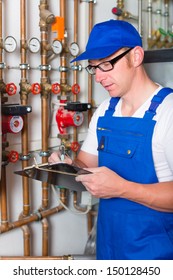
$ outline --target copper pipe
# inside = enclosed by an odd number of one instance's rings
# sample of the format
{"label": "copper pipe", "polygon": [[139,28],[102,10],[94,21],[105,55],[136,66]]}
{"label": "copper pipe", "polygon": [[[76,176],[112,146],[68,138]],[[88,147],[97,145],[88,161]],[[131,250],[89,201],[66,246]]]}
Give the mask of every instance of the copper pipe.
{"label": "copper pipe", "polygon": [[88,233],[90,233],[93,227],[94,221],[93,222],[94,217],[98,216],[97,215],[97,211],[92,210],[90,211],[89,212],[87,218],[88,216]]}
{"label": "copper pipe", "polygon": [[[63,47],[63,51],[60,56],[60,64],[61,66],[66,68],[67,67],[67,63],[66,46],[66,40],[64,36],[64,39],[62,41]],[[64,18],[64,24],[66,30],[66,1],[64,0],[60,0],[60,17]],[[60,84],[64,84],[67,85],[67,75],[66,71],[62,71],[61,73],[60,71]],[[61,91],[61,96],[63,96],[63,98],[66,98],[66,91]]]}
{"label": "copper pipe", "polygon": [[[21,55],[21,64],[26,64],[26,50],[25,46],[26,42],[26,5],[25,0],[21,0],[20,3],[20,20],[21,24],[20,29],[20,33],[21,49],[20,47]],[[22,177],[23,189],[23,215],[28,217],[30,210],[29,187],[29,179],[26,177]],[[24,120],[24,124],[23,128],[21,132],[22,144],[22,155],[27,157],[29,152],[28,145],[28,118],[27,114],[23,116]],[[22,69],[21,72],[20,92],[21,96],[21,104],[25,106],[26,104],[27,106],[28,98],[28,94],[23,89],[22,84],[27,82],[26,75],[27,75],[26,70],[27,69]],[[22,160],[22,169],[26,168],[28,165],[28,160],[23,159],[25,160]]]}
{"label": "copper pipe", "polygon": [[[92,103],[92,91],[93,79],[92,75],[88,75],[88,102],[91,103]],[[93,2],[89,2],[89,27],[88,25],[89,31],[88,29],[89,33],[90,33],[93,26]],[[92,116],[92,112],[90,109],[88,112],[88,123],[89,125]]]}
{"label": "copper pipe", "polygon": [[[26,0],[20,0],[20,47],[21,65],[26,65],[27,58],[26,49]],[[27,114],[23,116],[24,124],[23,128],[21,132],[22,146],[22,158],[23,156],[22,165],[22,169],[26,168],[28,165],[28,156],[29,152],[28,143],[28,118]],[[20,219],[22,215],[24,217],[29,216],[30,210],[30,200],[29,183],[29,179],[26,177],[22,177],[23,193],[23,211],[20,217]],[[29,93],[24,90],[23,84],[27,84],[27,70],[22,68],[21,71],[20,90],[20,94],[21,104],[25,106],[27,105],[28,101],[28,94]],[[29,227],[26,225],[22,227],[23,232],[24,244],[24,253],[25,257],[30,255],[30,232]]]}
{"label": "copper pipe", "polygon": [[74,192],[73,195],[73,204],[74,208],[78,210],[79,211],[84,212],[88,209],[86,207],[84,208],[80,207],[77,203],[77,192]]}
{"label": "copper pipe", "polygon": [[48,242],[49,244],[48,239],[48,231],[49,227],[47,219],[44,218],[42,221],[42,256],[48,256]]}
{"label": "copper pipe", "polygon": [[3,230],[7,231],[8,229],[8,221],[7,204],[7,197],[6,180],[6,167],[4,166],[2,166],[1,173],[0,190],[1,207],[1,223],[0,234],[2,231]]}
{"label": "copper pipe", "polygon": [[[76,42],[77,44],[78,38],[78,0],[74,0],[74,42]],[[77,84],[78,82],[78,71],[76,70],[74,71],[73,72],[73,84]],[[73,141],[76,142],[78,141],[77,133],[77,129],[75,126],[73,129]],[[75,94],[73,94],[73,101],[76,102],[77,100],[77,95]],[[74,62],[74,65],[77,65],[77,62]]]}
{"label": "copper pipe", "polygon": [[72,256],[50,256],[46,257],[36,256],[25,257],[21,256],[9,256],[3,257],[5,256],[1,256],[0,259],[1,260],[71,260],[72,258]]}
{"label": "copper pipe", "polygon": [[138,31],[141,37],[142,37],[142,0],[138,0]]}
{"label": "copper pipe", "polygon": [[[7,198],[6,181],[6,167],[4,164],[1,169],[1,173],[0,190],[0,199],[1,217],[1,223],[3,228],[6,229],[8,228],[8,221],[7,204]],[[2,37],[2,0],[0,0],[0,40],[1,44],[3,42]],[[2,88],[4,88],[3,77],[3,71],[4,70],[0,69],[0,82],[2,86]],[[2,59],[3,48],[0,48],[0,62],[2,62],[3,57]],[[0,134],[1,140],[2,142],[2,137]],[[1,157],[2,159],[2,154]],[[1,229],[0,231],[1,233]],[[2,91],[3,93],[3,90]]]}
{"label": "copper pipe", "polygon": [[50,216],[58,212],[62,211],[63,207],[61,205],[59,206],[58,206],[48,210],[39,211],[36,213],[34,213],[27,217],[25,217],[22,219],[9,223],[8,228],[4,228],[2,224],[2,226],[0,226],[0,233],[4,233],[13,229],[16,228],[22,227],[24,225],[28,225],[28,224]]}
{"label": "copper pipe", "polygon": [[[2,0],[0,0],[0,44],[1,42],[3,46],[2,30]],[[0,69],[0,81],[2,81],[3,77],[3,71],[4,70]],[[0,62],[2,62],[2,58],[3,48],[0,48]]]}
{"label": "copper pipe", "polygon": [[[40,7],[39,5],[40,13],[40,22],[41,44],[41,65],[43,68],[41,71],[41,113],[42,143],[42,163],[46,163],[48,158],[48,130],[49,132],[48,125],[48,118],[49,114],[48,105],[48,96],[50,92],[50,91],[46,89],[46,85],[48,84],[48,69],[45,68],[48,66],[47,63],[48,51],[46,47],[48,44],[48,25],[49,19],[48,21],[46,17],[43,17],[43,11],[46,11],[46,15],[51,14],[50,12],[49,14],[47,0],[40,0]],[[44,209],[48,208],[48,200],[49,202],[48,193],[48,184],[46,183],[42,183],[42,204],[41,208]]]}
{"label": "copper pipe", "polygon": [[23,231],[24,243],[24,256],[30,256],[30,231],[28,226],[26,225],[25,225],[21,227]]}

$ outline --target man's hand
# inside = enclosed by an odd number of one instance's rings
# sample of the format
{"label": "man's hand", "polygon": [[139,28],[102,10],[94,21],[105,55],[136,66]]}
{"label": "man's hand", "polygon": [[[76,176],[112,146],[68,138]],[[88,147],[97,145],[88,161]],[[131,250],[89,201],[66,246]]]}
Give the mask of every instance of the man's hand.
{"label": "man's hand", "polygon": [[76,177],[76,181],[80,181],[93,196],[100,198],[104,198],[121,197],[123,192],[123,186],[124,184],[125,186],[126,180],[121,177],[111,170],[105,167],[100,167],[96,168],[87,168],[88,171],[92,172],[92,174],[82,175],[80,175]]}
{"label": "man's hand", "polygon": [[63,161],[61,159],[61,155],[60,151],[56,152],[53,152],[48,159],[48,162],[51,163],[58,163],[62,162],[66,163],[71,165],[72,163],[72,159],[66,155],[64,157]]}

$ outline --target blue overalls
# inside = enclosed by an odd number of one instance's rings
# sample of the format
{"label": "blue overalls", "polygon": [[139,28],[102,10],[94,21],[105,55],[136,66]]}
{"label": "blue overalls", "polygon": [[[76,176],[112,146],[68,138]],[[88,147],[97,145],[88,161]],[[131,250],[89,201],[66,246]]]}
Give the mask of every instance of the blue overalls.
{"label": "blue overalls", "polygon": [[[123,198],[111,198],[109,199],[100,199],[98,215],[97,230],[97,259],[111,260],[141,260],[168,259],[173,260],[173,213],[157,211],[142,205]],[[150,107],[145,113],[143,118],[123,117],[112,117],[119,99],[117,98],[111,98],[109,107],[104,116],[98,119],[97,129],[99,160],[99,166],[106,166],[127,180],[139,183],[149,184],[158,182],[154,166],[152,154],[152,139],[154,127],[156,122],[153,118],[156,113],[157,108],[167,95],[173,92],[171,88],[163,88],[153,97]]]}

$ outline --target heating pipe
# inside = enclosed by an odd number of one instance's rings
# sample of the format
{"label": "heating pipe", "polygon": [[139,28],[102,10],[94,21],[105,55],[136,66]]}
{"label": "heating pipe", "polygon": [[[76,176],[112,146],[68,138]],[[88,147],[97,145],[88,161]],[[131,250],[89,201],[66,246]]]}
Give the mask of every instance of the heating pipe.
{"label": "heating pipe", "polygon": [[[74,0],[74,42],[78,43],[78,0]],[[79,71],[75,70],[73,72],[73,84],[77,84],[78,80],[78,72]],[[73,129],[73,141],[76,142],[77,142],[77,129],[75,126]],[[76,102],[77,100],[77,95],[75,94],[73,94],[73,101]],[[77,63],[77,62],[75,62],[74,64],[76,67]]]}
{"label": "heating pipe", "polygon": [[[0,232],[1,234],[14,229],[19,228],[30,223],[34,222],[39,221],[52,215],[58,213],[63,210],[64,210],[64,208],[60,203],[60,205],[50,209],[44,210],[40,210],[37,212],[33,212],[35,213],[30,214],[30,216],[22,218],[22,219],[12,222],[8,224],[8,227],[4,227],[2,224],[0,227]],[[67,203],[67,199],[65,190],[63,189],[61,189],[60,192],[60,200],[65,204]]]}
{"label": "heating pipe", "polygon": [[[88,28],[88,32],[90,33],[93,26],[93,2],[89,2],[89,17]],[[92,91],[93,79],[92,75],[88,75],[88,102],[92,104]],[[92,110],[89,110],[88,113],[88,123],[89,125],[92,115]]]}
{"label": "heating pipe", "polygon": [[142,0],[138,0],[138,31],[141,37],[142,37]]}
{"label": "heating pipe", "polygon": [[[21,71],[20,90],[20,94],[21,104],[25,106],[27,105],[28,101],[28,92],[23,88],[25,88],[23,85],[27,84],[27,72],[26,67],[22,67],[27,65],[26,60],[27,60],[26,47],[26,5],[25,0],[21,0],[20,3],[20,41],[21,47],[20,45],[21,65]],[[26,168],[28,165],[29,156],[28,141],[28,116],[26,113],[23,117],[24,123],[23,128],[21,132],[22,146],[22,157],[21,155],[22,163],[22,169]],[[26,177],[22,176],[23,192],[23,211],[19,218],[29,216],[30,212],[30,204],[29,183],[29,179]],[[29,257],[30,253],[30,232],[29,228],[25,225],[26,226],[22,227],[24,240],[24,255]]]}
{"label": "heating pipe", "polygon": [[[7,202],[7,195],[6,176],[6,165],[4,164],[2,164],[1,171],[0,190],[0,198],[1,216],[1,220],[2,228],[4,229],[8,229],[8,221]],[[0,41],[3,42],[2,35],[2,0],[0,0]],[[4,70],[0,69],[0,83],[2,87],[2,89],[4,88],[3,75],[3,71]],[[2,64],[2,59],[3,59],[2,55],[3,51],[3,48],[0,48],[0,61]],[[2,96],[2,101],[6,98]],[[2,94],[3,94],[3,89],[1,93]],[[2,141],[2,138],[0,134],[1,139]],[[1,229],[0,231],[1,233]]]}
{"label": "heating pipe", "polygon": [[[48,52],[46,48],[46,45],[48,45],[48,24],[53,22],[54,21],[54,17],[50,12],[49,13],[47,0],[40,0],[40,7],[39,5],[40,13],[40,23],[41,45],[41,124],[42,132],[41,130],[42,136],[42,151],[40,154],[42,157],[42,163],[46,163],[48,159],[49,154],[48,149],[48,118],[49,114],[48,105],[49,95],[50,91],[48,89],[49,84],[48,83],[48,61],[47,63]],[[42,183],[42,209],[46,209],[48,206],[48,184],[46,183]]]}

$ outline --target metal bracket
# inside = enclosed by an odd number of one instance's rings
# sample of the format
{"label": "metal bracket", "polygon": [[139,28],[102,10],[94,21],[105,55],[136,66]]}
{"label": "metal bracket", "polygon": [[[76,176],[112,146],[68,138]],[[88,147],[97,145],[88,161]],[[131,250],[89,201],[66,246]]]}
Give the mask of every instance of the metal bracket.
{"label": "metal bracket", "polygon": [[93,4],[96,4],[97,0],[80,0],[80,2],[85,2],[89,3],[93,2]]}
{"label": "metal bracket", "polygon": [[59,69],[60,72],[67,72],[69,70],[68,67],[62,66],[60,66]]}
{"label": "metal bracket", "polygon": [[42,157],[46,157],[50,156],[50,151],[42,151],[38,154]]}
{"label": "metal bracket", "polygon": [[6,68],[6,64],[4,63],[0,63],[0,69],[5,69]]}
{"label": "metal bracket", "polygon": [[28,155],[19,155],[19,159],[23,161],[29,161],[27,160],[31,159],[31,154],[26,154]]}
{"label": "metal bracket", "polygon": [[29,70],[30,68],[29,64],[25,63],[19,65],[20,70]]}
{"label": "metal bracket", "polygon": [[82,71],[82,65],[78,64],[80,65],[72,65],[71,68],[73,71]]}
{"label": "metal bracket", "polygon": [[39,69],[42,71],[50,71],[51,69],[51,65],[39,65]]}

